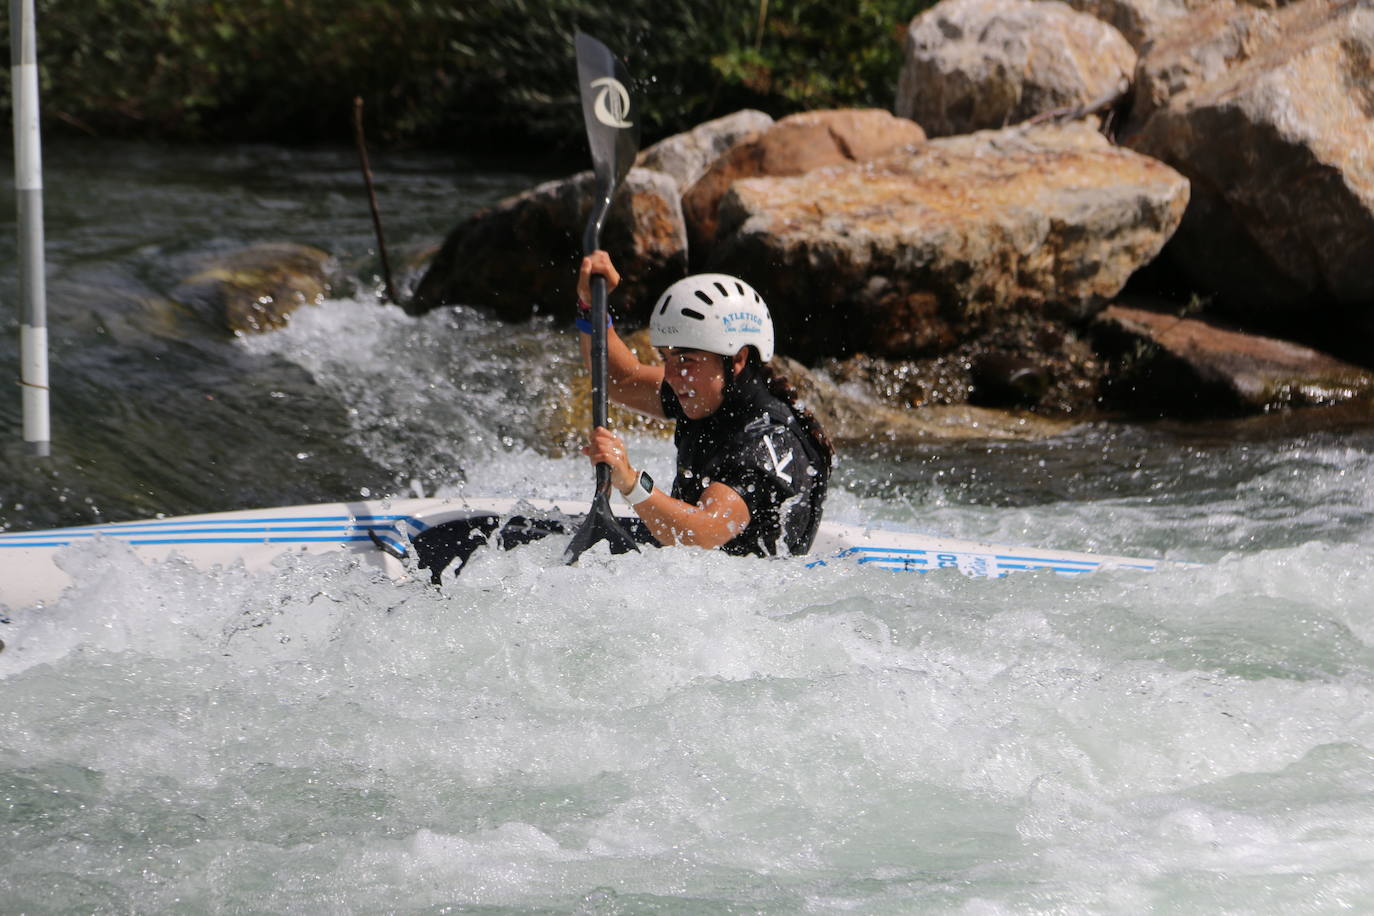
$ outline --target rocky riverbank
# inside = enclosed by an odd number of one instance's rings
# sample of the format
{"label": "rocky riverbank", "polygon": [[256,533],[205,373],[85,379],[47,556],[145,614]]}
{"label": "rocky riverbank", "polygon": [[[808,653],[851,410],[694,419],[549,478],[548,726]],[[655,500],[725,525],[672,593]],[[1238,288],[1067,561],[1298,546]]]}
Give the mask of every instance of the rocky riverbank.
{"label": "rocky riverbank", "polygon": [[[1220,0],[1199,5],[1078,4],[1024,0],[945,0],[911,22],[895,111],[817,111],[776,121],[747,110],[664,141],[643,153],[620,198],[605,242],[627,276],[614,307],[621,322],[641,325],[654,292],[690,268],[737,273],[762,291],[776,316],[782,351],[901,408],[968,403],[1072,416],[1103,409],[1182,415],[1233,415],[1368,397],[1374,388],[1368,329],[1374,301],[1374,276],[1361,261],[1374,245],[1374,8],[1367,3],[1308,0],[1275,10]],[[479,214],[455,229],[419,285],[411,308],[420,311],[453,301],[486,305],[516,321],[536,311],[567,315],[588,176],[546,184]],[[1172,344],[1186,334],[1185,359]]]}
{"label": "rocky riverbank", "polygon": [[[1077,418],[1109,411],[1178,416],[1234,416],[1367,399],[1374,393],[1374,275],[1364,262],[1374,246],[1374,7],[1369,1],[1304,0],[1278,9],[1237,3],[1082,0],[1076,9],[1054,0],[945,0],[911,21],[894,110],[815,111],[780,119],[745,110],[667,139],[642,152],[616,201],[603,240],[626,277],[611,305],[623,328],[642,326],[656,291],[691,269],[739,274],[763,293],[777,320],[780,351],[821,373],[817,393],[830,383],[898,412],[959,405],[1032,411],[1044,417]],[[589,204],[588,172],[535,187],[471,217],[453,230],[424,273],[407,308],[416,313],[453,303],[483,306],[514,322],[538,313],[570,317],[578,244]]]}

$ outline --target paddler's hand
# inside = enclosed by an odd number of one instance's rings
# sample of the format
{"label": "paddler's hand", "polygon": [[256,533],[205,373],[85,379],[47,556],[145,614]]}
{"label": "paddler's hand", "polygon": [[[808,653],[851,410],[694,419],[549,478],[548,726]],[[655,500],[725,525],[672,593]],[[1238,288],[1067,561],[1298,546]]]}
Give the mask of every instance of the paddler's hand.
{"label": "paddler's hand", "polygon": [[587,455],[594,465],[604,463],[611,467],[611,483],[623,494],[633,487],[639,473],[630,465],[624,444],[620,438],[604,427],[597,427],[591,435],[588,445],[583,447],[583,453]]}
{"label": "paddler's hand", "polygon": [[597,250],[582,260],[577,285],[577,291],[580,302],[591,304],[591,277],[596,274],[606,277],[608,293],[614,290],[620,282],[620,275],[612,263],[609,254],[603,250]]}

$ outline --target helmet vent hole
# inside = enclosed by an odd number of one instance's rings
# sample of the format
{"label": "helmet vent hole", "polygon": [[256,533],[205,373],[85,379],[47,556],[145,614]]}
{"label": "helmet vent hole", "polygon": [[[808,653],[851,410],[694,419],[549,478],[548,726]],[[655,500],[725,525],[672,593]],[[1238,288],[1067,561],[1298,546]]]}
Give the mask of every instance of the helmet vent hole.
{"label": "helmet vent hole", "polygon": [[659,315],[663,315],[666,314],[667,309],[672,297],[669,295],[664,297],[663,301],[659,310]]}
{"label": "helmet vent hole", "polygon": [[687,307],[681,308],[681,314],[687,317],[697,320],[705,320],[705,315],[693,309]]}
{"label": "helmet vent hole", "polygon": [[745,296],[746,294],[742,283],[736,282],[737,291],[740,296]]}
{"label": "helmet vent hole", "polygon": [[713,301],[703,290],[696,290],[695,293],[696,297],[706,304],[709,305],[713,305]]}
{"label": "helmet vent hole", "polygon": [[729,293],[723,284],[718,281],[712,283],[720,293],[722,297],[728,297]]}

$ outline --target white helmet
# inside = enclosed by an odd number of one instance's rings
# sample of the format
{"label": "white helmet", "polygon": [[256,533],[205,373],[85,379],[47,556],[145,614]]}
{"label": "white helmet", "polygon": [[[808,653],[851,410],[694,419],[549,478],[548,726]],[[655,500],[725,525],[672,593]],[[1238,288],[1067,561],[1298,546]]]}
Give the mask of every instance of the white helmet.
{"label": "white helmet", "polygon": [[650,322],[651,344],[656,347],[700,350],[731,357],[743,346],[753,345],[764,363],[774,356],[774,329],[770,314],[761,296],[749,285],[734,277],[722,274],[698,274],[679,280],[668,288],[655,305]]}

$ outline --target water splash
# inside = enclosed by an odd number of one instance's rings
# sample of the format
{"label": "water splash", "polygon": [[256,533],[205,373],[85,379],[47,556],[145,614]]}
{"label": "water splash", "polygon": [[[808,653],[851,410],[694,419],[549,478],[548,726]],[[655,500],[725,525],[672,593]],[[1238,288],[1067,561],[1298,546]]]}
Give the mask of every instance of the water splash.
{"label": "water splash", "polygon": [[594,553],[570,569],[551,540],[509,553],[482,553],[447,590],[379,580],[337,558],[294,558],[265,573],[151,565],[86,544],[65,558],[78,586],[50,608],[15,621],[0,667],[7,702],[0,716],[0,772],[14,841],[0,855],[0,888],[19,909],[55,910],[93,901],[112,909],[309,909],[325,899],[348,911],[483,906],[512,911],[967,910],[1209,908],[1236,892],[1260,910],[1292,903],[1298,896],[1369,903],[1374,808],[1364,802],[1373,775],[1370,580],[1352,565],[1360,549],[1310,545],[1241,557],[1204,569],[1066,579],[1035,573],[990,583],[939,573],[915,576],[678,550],[614,557]]}

